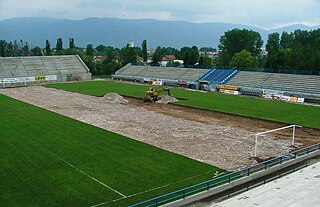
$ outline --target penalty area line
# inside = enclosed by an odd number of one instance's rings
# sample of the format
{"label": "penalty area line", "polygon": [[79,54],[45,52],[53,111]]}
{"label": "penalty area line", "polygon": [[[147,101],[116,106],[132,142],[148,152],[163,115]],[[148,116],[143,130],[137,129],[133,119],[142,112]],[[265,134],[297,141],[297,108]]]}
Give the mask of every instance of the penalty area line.
{"label": "penalty area line", "polygon": [[73,165],[67,161],[61,158],[55,154],[51,152],[50,152],[52,155],[58,159],[63,162],[77,171],[93,180],[103,186],[116,193],[121,196],[123,197],[121,198],[126,198],[127,196],[116,190],[104,183],[100,181],[94,177],[85,172],[78,168]]}

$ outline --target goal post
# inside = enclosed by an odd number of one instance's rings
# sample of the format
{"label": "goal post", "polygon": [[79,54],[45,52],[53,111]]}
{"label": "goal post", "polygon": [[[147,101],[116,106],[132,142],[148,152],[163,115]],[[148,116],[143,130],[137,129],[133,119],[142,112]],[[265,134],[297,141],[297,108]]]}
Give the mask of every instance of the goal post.
{"label": "goal post", "polygon": [[301,127],[303,126],[295,125],[291,125],[287,126],[275,129],[262,132],[258,133],[255,134],[255,142],[254,157],[257,157],[257,153],[258,141],[258,137],[263,135],[269,133],[285,129],[292,128],[293,128],[292,133],[292,145],[294,145],[295,141],[295,133],[296,127]]}

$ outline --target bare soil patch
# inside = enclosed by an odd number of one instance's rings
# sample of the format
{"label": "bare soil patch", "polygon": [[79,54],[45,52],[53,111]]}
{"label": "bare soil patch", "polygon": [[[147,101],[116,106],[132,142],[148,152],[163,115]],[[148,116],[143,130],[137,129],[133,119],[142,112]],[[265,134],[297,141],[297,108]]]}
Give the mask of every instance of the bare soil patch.
{"label": "bare soil patch", "polygon": [[[231,115],[215,112],[184,107],[170,104],[144,103],[141,99],[124,98],[116,94],[107,95],[104,97],[97,97],[37,86],[32,87],[1,89],[1,93],[26,102],[55,112],[129,137],[158,147],[167,150],[228,170],[235,170],[252,164],[256,161],[249,159],[253,156],[254,148],[254,133],[285,126],[285,124],[277,123]],[[264,159],[282,154],[291,150],[291,129],[277,134],[270,134],[259,141],[258,155],[260,159]],[[320,130],[302,128],[296,130],[296,138],[297,142],[296,146],[300,147],[320,142]]]}

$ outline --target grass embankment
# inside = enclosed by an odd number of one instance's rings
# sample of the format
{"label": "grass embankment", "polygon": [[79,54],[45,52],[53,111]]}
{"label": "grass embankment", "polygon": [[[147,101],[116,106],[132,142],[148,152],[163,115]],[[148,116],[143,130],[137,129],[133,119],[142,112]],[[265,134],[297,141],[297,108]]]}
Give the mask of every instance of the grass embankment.
{"label": "grass embankment", "polygon": [[[0,206],[90,206],[106,202],[111,202],[103,206],[124,206],[203,181],[211,178],[214,171],[219,170],[215,167],[192,160],[125,137],[57,114],[16,100],[0,94],[0,113],[2,118],[0,124]],[[121,194],[128,196],[162,186],[172,184],[168,186],[127,198],[124,198]],[[195,176],[199,177],[184,181],[183,180]]]}
{"label": "grass embankment", "polygon": [[[236,96],[213,93],[204,93],[173,88],[172,90],[172,94],[177,97],[185,100],[177,102],[175,104],[210,110],[239,115],[262,119],[290,124],[296,124],[308,127],[320,129],[320,107],[311,106],[305,105],[268,100],[257,98]],[[57,84],[47,85],[50,87],[82,93],[90,95],[101,96],[111,92],[115,92],[125,96],[129,96],[139,98],[143,98],[149,86],[132,84],[122,82],[110,81],[91,81],[87,82],[81,82],[61,84]]]}

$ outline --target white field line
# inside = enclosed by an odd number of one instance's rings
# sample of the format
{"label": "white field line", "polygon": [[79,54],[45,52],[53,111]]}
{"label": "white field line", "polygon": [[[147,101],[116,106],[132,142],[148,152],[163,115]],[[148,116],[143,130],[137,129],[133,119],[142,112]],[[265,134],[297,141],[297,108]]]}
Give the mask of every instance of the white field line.
{"label": "white field line", "polygon": [[70,163],[66,161],[58,156],[51,152],[51,154],[57,158],[77,171],[85,175],[98,183],[107,188],[116,193],[124,198],[128,197],[118,191],[114,189],[102,182],[85,172],[76,167]]}
{"label": "white field line", "polygon": [[109,201],[105,202],[90,206],[91,207],[96,207],[101,206],[106,204],[115,202],[121,200],[126,199],[124,198],[129,198],[127,197],[123,197],[121,198],[116,199]]}
{"label": "white field line", "polygon": [[[146,193],[152,191],[162,188],[179,183],[196,178],[207,174],[212,172],[213,171],[208,171],[208,172],[198,175],[191,177],[175,182],[171,183],[161,186],[157,187],[141,192],[129,195],[129,196],[113,200],[105,202],[90,206],[91,207],[96,207],[104,205],[110,203],[125,199],[126,198],[134,197],[135,196]],[[216,177],[225,173],[221,173],[215,176],[213,177]]]}

